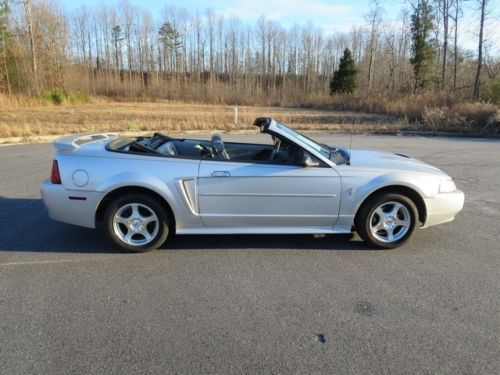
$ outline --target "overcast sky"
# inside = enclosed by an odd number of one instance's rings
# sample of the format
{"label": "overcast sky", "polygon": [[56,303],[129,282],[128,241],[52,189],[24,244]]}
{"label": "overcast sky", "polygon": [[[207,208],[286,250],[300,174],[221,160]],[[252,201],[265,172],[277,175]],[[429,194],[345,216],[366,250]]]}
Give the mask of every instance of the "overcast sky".
{"label": "overcast sky", "polygon": [[[349,32],[353,25],[366,25],[365,15],[370,9],[370,0],[260,0],[184,0],[180,1],[158,0],[128,0],[130,4],[149,11],[154,15],[161,15],[166,6],[173,6],[190,10],[203,12],[209,8],[228,17],[235,16],[248,23],[254,24],[261,15],[277,21],[283,26],[287,28],[295,24],[304,25],[311,23],[316,27],[321,28],[327,35],[337,32]],[[463,47],[475,50],[477,46],[478,15],[471,8],[473,3],[468,1],[459,31],[459,44]],[[488,46],[496,54],[500,54],[500,0],[492,0],[492,16],[488,23],[487,37],[489,41]],[[115,6],[122,0],[59,0],[66,9],[73,9],[85,5],[91,8],[99,7],[103,5]],[[406,6],[406,2],[398,1],[380,0],[389,22],[394,23],[398,22],[401,9]]]}

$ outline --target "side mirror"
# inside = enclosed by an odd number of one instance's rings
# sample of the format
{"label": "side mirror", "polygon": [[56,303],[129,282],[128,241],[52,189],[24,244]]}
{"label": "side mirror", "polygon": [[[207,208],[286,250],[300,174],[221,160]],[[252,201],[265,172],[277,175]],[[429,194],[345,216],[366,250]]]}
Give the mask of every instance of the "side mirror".
{"label": "side mirror", "polygon": [[302,156],[302,165],[305,167],[315,167],[319,166],[319,162],[314,160],[313,159],[309,153],[305,152],[304,152]]}

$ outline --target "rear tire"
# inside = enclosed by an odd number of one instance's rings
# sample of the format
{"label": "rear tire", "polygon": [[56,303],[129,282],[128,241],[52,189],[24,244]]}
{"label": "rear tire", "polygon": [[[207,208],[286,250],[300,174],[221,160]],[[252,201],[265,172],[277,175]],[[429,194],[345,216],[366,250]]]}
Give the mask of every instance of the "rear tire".
{"label": "rear tire", "polygon": [[355,228],[365,243],[374,248],[381,249],[389,249],[396,248],[407,242],[415,230],[418,220],[418,211],[413,201],[404,195],[390,193],[376,195],[363,204],[356,216],[355,223]]}
{"label": "rear tire", "polygon": [[169,234],[171,220],[163,207],[155,199],[143,194],[127,194],[112,201],[106,209],[104,217],[104,227],[105,233],[110,242],[125,252],[147,252],[160,247],[166,240]]}

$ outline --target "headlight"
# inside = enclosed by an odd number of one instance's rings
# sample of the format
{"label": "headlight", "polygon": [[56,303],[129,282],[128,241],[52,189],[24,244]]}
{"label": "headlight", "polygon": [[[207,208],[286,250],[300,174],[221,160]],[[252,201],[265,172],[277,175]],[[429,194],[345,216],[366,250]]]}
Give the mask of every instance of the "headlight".
{"label": "headlight", "polygon": [[439,193],[447,193],[452,192],[456,190],[456,186],[452,179],[448,179],[450,180],[443,180],[440,182]]}

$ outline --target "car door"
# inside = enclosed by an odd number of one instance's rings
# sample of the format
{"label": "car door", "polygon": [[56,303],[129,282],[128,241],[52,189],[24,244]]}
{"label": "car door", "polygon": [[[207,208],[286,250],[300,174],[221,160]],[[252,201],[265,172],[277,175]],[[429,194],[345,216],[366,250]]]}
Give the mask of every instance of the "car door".
{"label": "car door", "polygon": [[198,195],[199,211],[204,225],[214,227],[252,227],[315,226],[333,226],[338,216],[340,203],[340,177],[334,169],[328,166],[318,167],[306,167],[298,165],[251,162],[238,162],[222,160],[202,160],[200,164],[198,183]]}

